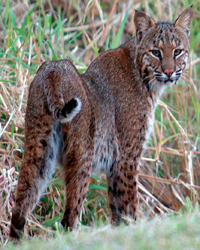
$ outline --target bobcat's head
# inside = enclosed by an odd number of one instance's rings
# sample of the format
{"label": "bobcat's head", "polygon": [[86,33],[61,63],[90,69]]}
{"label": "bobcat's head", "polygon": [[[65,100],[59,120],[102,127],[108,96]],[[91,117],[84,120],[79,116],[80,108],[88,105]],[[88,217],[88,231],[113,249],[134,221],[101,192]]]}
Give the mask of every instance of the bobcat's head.
{"label": "bobcat's head", "polygon": [[182,72],[185,67],[188,56],[189,50],[189,34],[190,24],[192,16],[192,8],[190,7],[183,11],[183,13],[178,17],[174,23],[168,22],[160,22],[154,23],[152,19],[143,12],[139,11],[136,11],[134,20],[136,29],[136,63],[140,71],[140,73],[146,86],[149,91],[157,92],[159,94],[161,93],[165,86],[169,86],[177,82],[182,73]]}

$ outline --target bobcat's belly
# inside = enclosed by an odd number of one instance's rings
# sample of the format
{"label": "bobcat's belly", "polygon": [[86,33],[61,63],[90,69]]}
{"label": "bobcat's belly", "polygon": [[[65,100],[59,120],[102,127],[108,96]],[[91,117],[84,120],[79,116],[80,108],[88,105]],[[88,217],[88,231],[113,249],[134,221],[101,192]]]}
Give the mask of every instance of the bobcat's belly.
{"label": "bobcat's belly", "polygon": [[118,148],[116,140],[115,140],[113,135],[107,132],[103,133],[98,133],[95,137],[94,155],[92,167],[93,168],[93,172],[99,173],[99,172],[103,173],[107,173],[110,169],[115,161],[118,155]]}

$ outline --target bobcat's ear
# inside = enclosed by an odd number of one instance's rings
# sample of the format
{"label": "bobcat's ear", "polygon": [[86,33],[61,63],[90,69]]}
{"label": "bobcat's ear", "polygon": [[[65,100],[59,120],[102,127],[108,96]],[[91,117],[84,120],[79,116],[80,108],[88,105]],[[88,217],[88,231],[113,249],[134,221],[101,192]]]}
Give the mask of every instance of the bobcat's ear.
{"label": "bobcat's ear", "polygon": [[188,34],[190,30],[190,25],[193,14],[193,11],[192,6],[188,8],[183,11],[181,15],[177,18],[174,24],[175,24],[175,27],[179,27],[186,31]]}
{"label": "bobcat's ear", "polygon": [[139,11],[135,10],[134,23],[135,23],[136,31],[136,36],[138,41],[142,41],[141,40],[143,36],[148,30],[148,29],[156,27],[155,26],[155,24],[152,19],[148,16],[147,16],[145,12],[141,11]]}

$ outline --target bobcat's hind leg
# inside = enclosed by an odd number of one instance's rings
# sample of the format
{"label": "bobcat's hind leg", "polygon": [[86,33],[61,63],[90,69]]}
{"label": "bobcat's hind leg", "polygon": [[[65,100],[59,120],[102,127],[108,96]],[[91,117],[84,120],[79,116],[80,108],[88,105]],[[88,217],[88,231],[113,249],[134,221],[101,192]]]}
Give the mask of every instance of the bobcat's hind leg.
{"label": "bobcat's hind leg", "polygon": [[47,183],[51,179],[57,160],[61,142],[60,135],[60,123],[53,120],[52,115],[48,108],[46,101],[41,88],[42,84],[38,79],[38,75],[37,74],[30,88],[25,121],[25,138],[24,157],[20,171],[16,194],[15,207],[13,207],[10,231],[10,237],[12,238],[19,239],[23,231],[26,219],[33,209],[45,188]]}
{"label": "bobcat's hind leg", "polygon": [[107,176],[108,184],[108,195],[109,205],[111,217],[111,223],[118,226],[122,220],[126,225],[130,219],[134,220],[137,218],[138,204],[138,171],[136,166],[135,169],[133,165],[126,162],[122,163],[123,162],[118,162],[113,165],[110,172]]}
{"label": "bobcat's hind leg", "polygon": [[54,171],[57,160],[59,145],[58,139],[58,134],[55,128],[50,132],[46,131],[43,133],[38,132],[37,137],[31,139],[29,136],[30,141],[27,141],[25,147],[25,153],[23,163],[20,170],[20,175],[19,175],[15,206],[13,209],[12,214],[10,234],[10,238],[18,238],[21,236],[25,223],[26,219],[31,212],[38,201],[48,182],[51,178]]}

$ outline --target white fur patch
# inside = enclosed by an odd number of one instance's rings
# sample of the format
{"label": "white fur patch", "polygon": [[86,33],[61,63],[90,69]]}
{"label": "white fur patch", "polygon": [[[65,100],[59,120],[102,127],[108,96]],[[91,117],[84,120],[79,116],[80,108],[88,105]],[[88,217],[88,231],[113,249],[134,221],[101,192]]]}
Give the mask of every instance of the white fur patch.
{"label": "white fur patch", "polygon": [[48,148],[50,148],[51,147],[53,151],[53,157],[50,158],[50,156],[47,152],[47,155],[45,159],[45,169],[44,176],[43,178],[39,177],[39,182],[38,195],[37,202],[39,201],[42,194],[43,194],[48,183],[50,181],[55,170],[56,165],[59,151],[59,145],[60,143],[59,136],[56,134],[57,139],[56,142],[53,140],[53,135],[54,131],[53,130],[49,140],[49,144]]}

